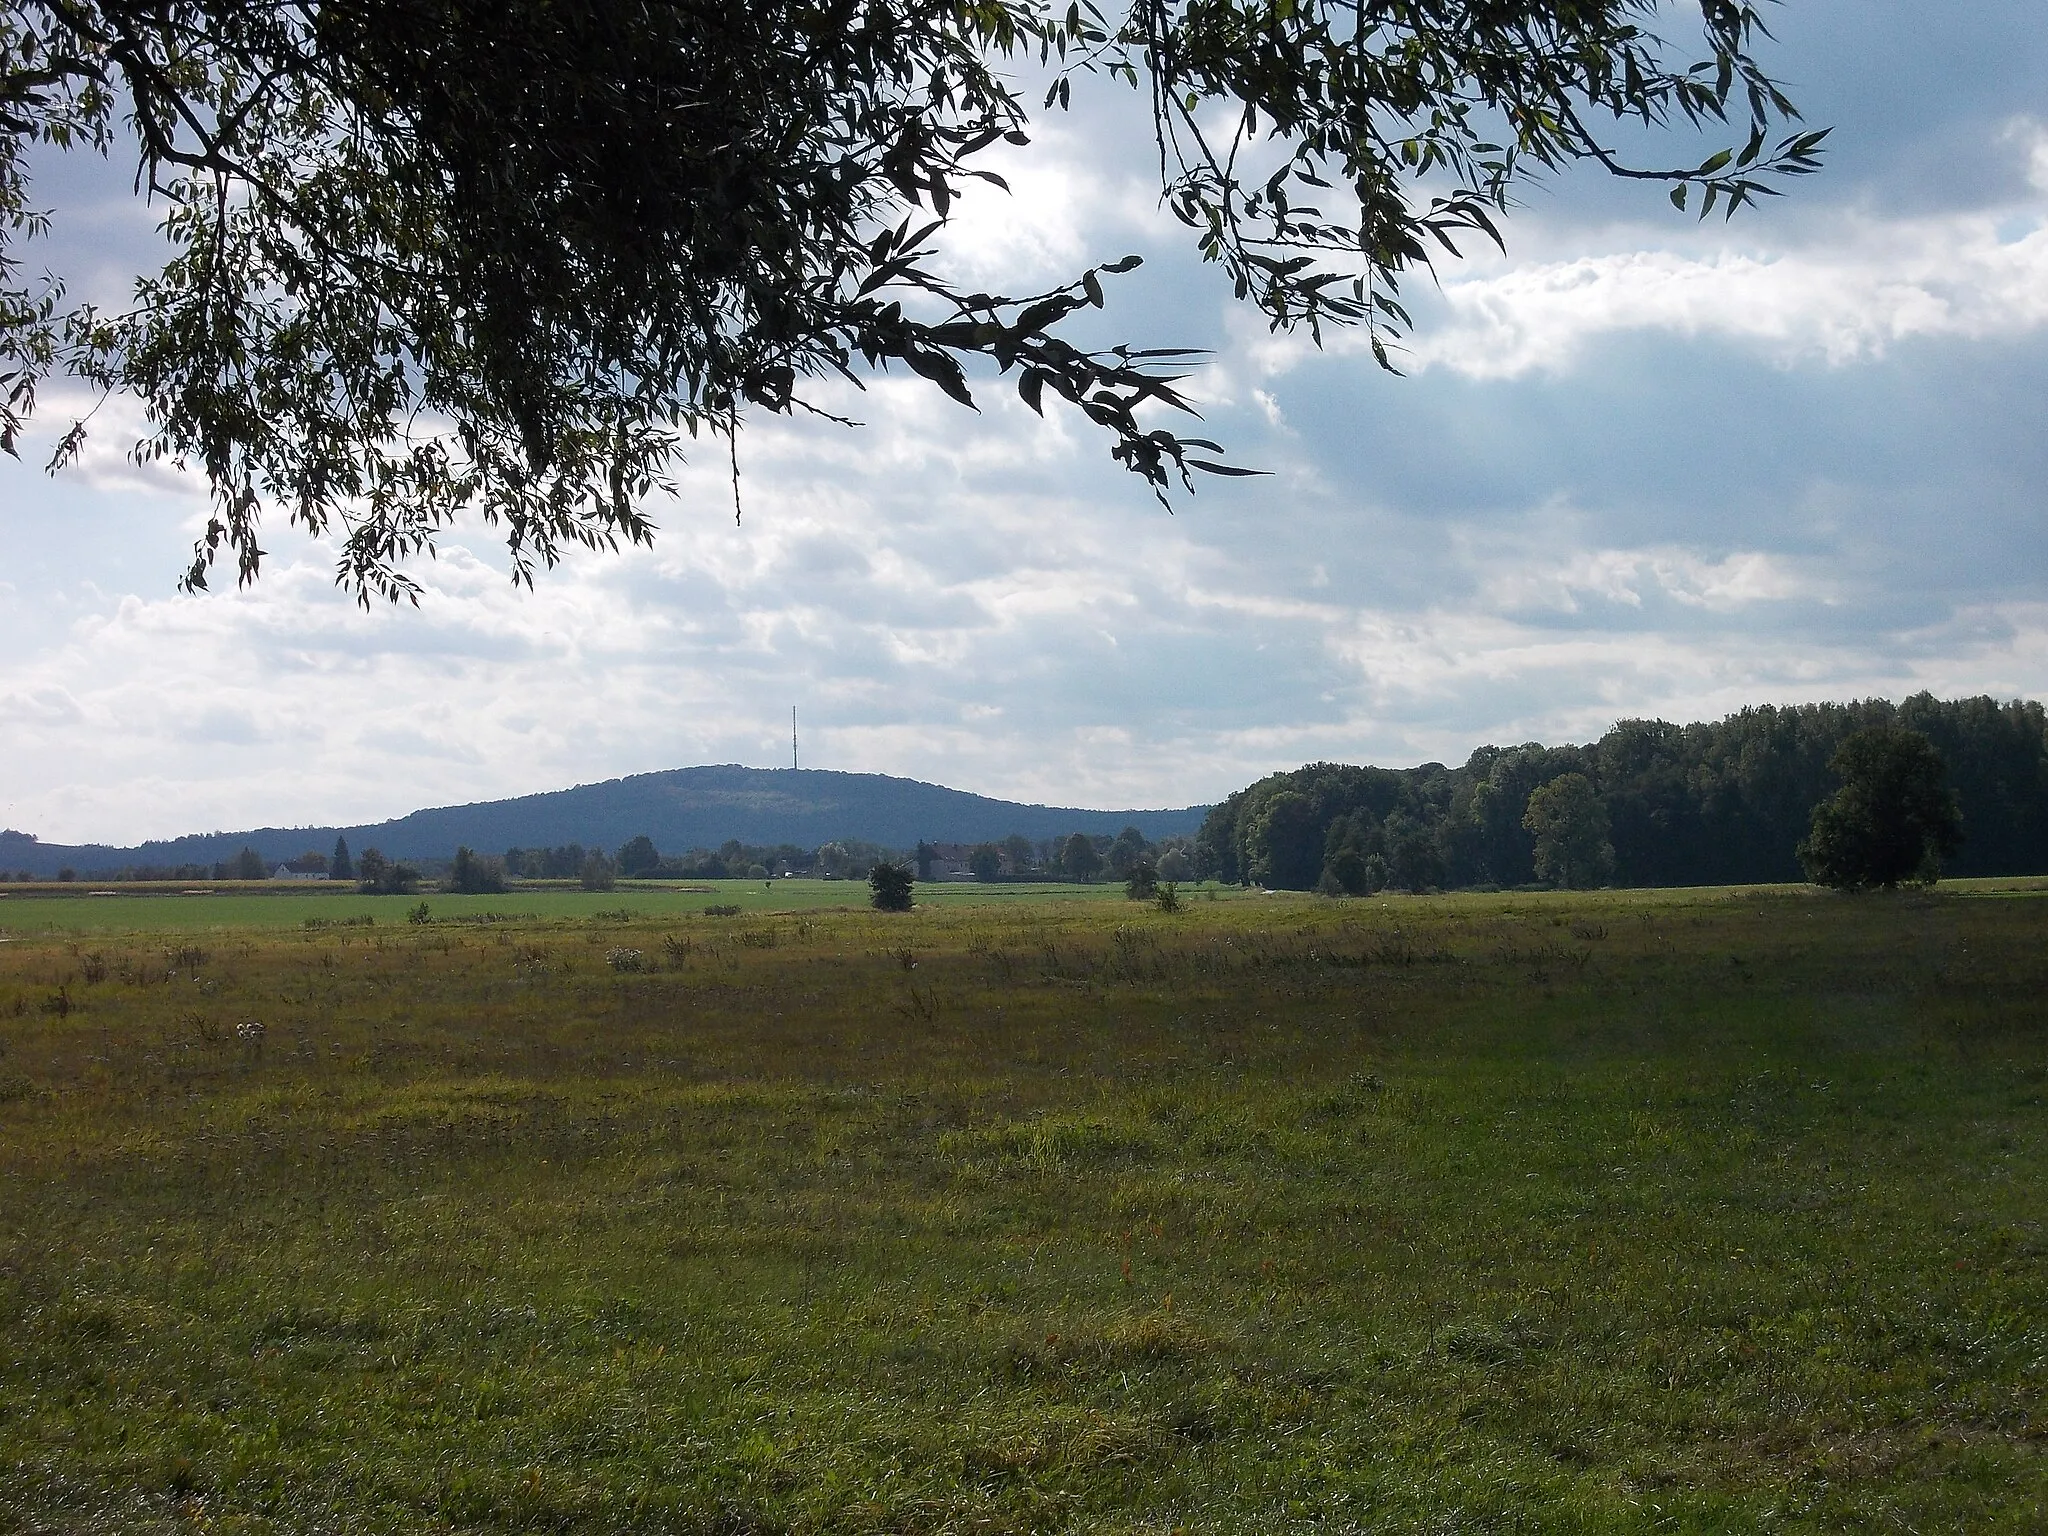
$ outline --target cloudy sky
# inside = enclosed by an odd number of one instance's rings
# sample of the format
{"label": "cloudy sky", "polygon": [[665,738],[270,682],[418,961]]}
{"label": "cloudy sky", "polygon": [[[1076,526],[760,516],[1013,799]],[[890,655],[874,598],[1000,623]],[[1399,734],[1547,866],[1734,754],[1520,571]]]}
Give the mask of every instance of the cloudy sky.
{"label": "cloudy sky", "polygon": [[[1756,701],[2048,690],[2048,37],[2034,0],[1935,8],[1899,0],[1789,0],[1766,58],[1814,124],[1836,126],[1827,170],[1780,202],[1701,226],[1647,190],[1580,173],[1528,190],[1505,255],[1452,266],[1414,293],[1420,326],[1399,379],[1343,343],[1322,352],[1269,336],[1162,218],[1131,120],[1108,100],[1054,124],[1012,167],[1015,193],[969,204],[948,258],[964,277],[1020,285],[1138,250],[1148,265],[1112,286],[1110,320],[1131,341],[1215,349],[1194,387],[1214,435],[1269,478],[1207,485],[1168,516],[1072,417],[1042,423],[995,389],[974,417],[920,387],[886,380],[848,404],[865,429],[757,422],[741,438],[747,513],[735,528],[722,459],[688,471],[653,551],[577,560],[515,593],[485,533],[456,538],[425,568],[421,607],[364,614],[331,585],[331,552],[274,529],[268,573],[253,590],[183,598],[173,584],[205,505],[199,488],[125,462],[120,402],[102,411],[88,461],[58,479],[0,460],[0,823],[56,840],[120,840],[262,824],[351,822],[699,762],[787,763],[789,707],[801,710],[805,766],[891,772],[1012,798],[1105,808],[1198,803],[1302,761],[1458,762],[1479,743],[1590,738],[1620,717],[1711,718]],[[80,170],[52,180],[62,224],[45,260],[107,285],[146,235],[148,216]]]}

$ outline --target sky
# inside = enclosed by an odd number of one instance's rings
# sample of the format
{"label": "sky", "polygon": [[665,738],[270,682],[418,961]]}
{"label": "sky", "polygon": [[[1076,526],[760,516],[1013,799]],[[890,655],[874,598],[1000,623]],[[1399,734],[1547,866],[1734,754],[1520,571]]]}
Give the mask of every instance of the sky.
{"label": "sky", "polygon": [[[1147,264],[1111,283],[1105,325],[1133,343],[1211,348],[1189,385],[1211,434],[1264,478],[1204,484],[1165,512],[1074,415],[1034,416],[996,387],[975,415],[900,377],[821,399],[865,425],[749,421],[739,440],[745,513],[736,527],[723,453],[685,468],[653,549],[576,558],[516,591],[486,529],[460,529],[417,574],[421,605],[363,613],[332,581],[333,551],[274,525],[260,582],[186,597],[174,585],[207,505],[203,486],[126,460],[138,413],[119,399],[101,409],[84,462],[50,480],[32,442],[0,474],[0,823],[53,840],[114,842],[262,825],[345,824],[696,763],[788,764],[790,708],[799,710],[802,766],[893,773],[1018,800],[1112,809],[1199,804],[1304,761],[1460,762],[1479,744],[1593,739],[1619,718],[1710,719],[1751,704],[1874,696],[2048,695],[2048,37],[2034,0],[1933,8],[1900,0],[1788,0],[1759,53],[1815,126],[1833,126],[1826,171],[1728,223],[1678,215],[1660,192],[1580,170],[1525,189],[1502,253],[1477,253],[1410,287],[1418,324],[1397,379],[1345,337],[1322,350],[1267,332],[1161,211],[1141,125],[1108,86],[1006,163],[1013,190],[969,197],[944,250],[952,272],[983,285],[1048,283],[1131,251]],[[43,182],[59,223],[41,259],[86,291],[117,291],[149,247],[150,213],[126,196],[126,169],[64,163]]]}

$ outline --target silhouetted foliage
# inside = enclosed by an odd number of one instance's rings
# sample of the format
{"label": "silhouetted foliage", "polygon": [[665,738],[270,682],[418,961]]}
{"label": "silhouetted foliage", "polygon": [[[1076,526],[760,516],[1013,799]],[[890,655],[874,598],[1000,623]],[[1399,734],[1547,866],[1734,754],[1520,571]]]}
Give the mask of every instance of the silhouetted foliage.
{"label": "silhouetted foliage", "polygon": [[[185,578],[197,588],[222,554],[253,580],[265,511],[338,540],[342,578],[364,597],[417,592],[403,568],[464,511],[503,527],[517,580],[574,546],[647,541],[643,508],[693,441],[736,433],[742,414],[799,412],[806,383],[899,368],[972,405],[968,368],[1009,378],[1030,409],[1063,398],[1108,439],[1112,456],[1158,491],[1232,468],[1203,457],[1217,445],[1151,425],[1154,406],[1181,407],[1174,352],[1078,346],[1060,333],[1135,256],[1034,294],[988,295],[947,281],[942,238],[961,190],[1000,179],[980,157],[1030,139],[1018,63],[1049,63],[1048,111],[1093,77],[1138,86],[1152,114],[1164,204],[1274,329],[1362,327],[1376,356],[1409,325],[1399,283],[1462,242],[1490,243],[1519,183],[1583,160],[1670,187],[1674,203],[1732,209],[1815,167],[1819,141],[1750,56],[1759,16],[1746,0],[1699,0],[1700,39],[1670,46],[1646,26],[1645,0],[1172,3],[1144,0],[1118,15],[1020,0],[640,5],[607,0],[382,0],[276,5],[20,0],[0,10],[0,446],[12,451],[42,381],[57,375],[139,398],[148,429],[139,456],[187,460],[211,482],[215,508]],[[14,244],[43,228],[29,184],[33,156],[126,143],[171,249],[127,311],[65,308],[62,279],[27,281]],[[1609,135],[1728,122],[1730,146],[1685,166],[1628,166]],[[82,422],[56,456],[76,456]]]}

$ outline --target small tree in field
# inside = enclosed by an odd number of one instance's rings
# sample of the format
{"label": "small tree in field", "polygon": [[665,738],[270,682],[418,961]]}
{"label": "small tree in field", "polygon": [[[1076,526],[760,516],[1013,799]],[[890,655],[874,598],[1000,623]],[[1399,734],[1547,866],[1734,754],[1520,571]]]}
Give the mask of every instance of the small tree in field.
{"label": "small tree in field", "polygon": [[1581,773],[1566,773],[1530,794],[1522,825],[1535,836],[1534,865],[1539,878],[1578,890],[1602,885],[1613,875],[1614,859],[1606,810],[1591,782]]}
{"label": "small tree in field", "polygon": [[585,891],[611,891],[615,885],[616,875],[612,861],[601,851],[593,850],[587,854],[580,873],[580,884]]}
{"label": "small tree in field", "polygon": [[1904,882],[1932,884],[1938,877],[1941,859],[1953,853],[1962,841],[1961,816],[1941,758],[1925,734],[1902,727],[1884,724],[1859,731],[1845,739],[1830,762],[1843,787],[1814,809],[1810,832],[1796,852],[1812,882],[1846,890],[1895,887]]}
{"label": "small tree in field", "polygon": [[875,910],[889,912],[906,912],[912,910],[913,902],[914,875],[907,866],[883,860],[871,868],[868,879],[872,892],[871,903]]}
{"label": "small tree in field", "polygon": [[329,877],[333,880],[344,881],[355,879],[355,871],[345,837],[338,837],[329,867]]}
{"label": "small tree in field", "polygon": [[970,869],[979,881],[988,882],[996,880],[1000,874],[1002,865],[1002,851],[994,844],[985,842],[975,846],[970,853],[968,863]]}

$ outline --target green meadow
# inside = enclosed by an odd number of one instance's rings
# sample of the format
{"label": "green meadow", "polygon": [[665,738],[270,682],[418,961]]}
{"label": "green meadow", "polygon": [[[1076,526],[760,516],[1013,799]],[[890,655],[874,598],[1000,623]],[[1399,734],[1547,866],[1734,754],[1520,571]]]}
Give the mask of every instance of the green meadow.
{"label": "green meadow", "polygon": [[0,899],[0,1531],[325,1532],[2038,1532],[2048,1519],[2048,894],[2031,881],[1852,899],[1791,890],[1189,901],[1179,913],[1028,888],[920,888],[920,911],[885,917],[784,883],[428,900],[431,923],[404,921],[417,899],[308,894]]}
{"label": "green meadow", "polygon": [[[701,913],[706,905],[738,905],[745,913],[867,907],[869,892],[865,881],[792,878],[771,881],[741,879],[683,883],[623,881],[605,893],[515,884],[507,893],[491,895],[363,895],[347,884],[336,886],[224,882],[137,890],[134,886],[40,885],[0,889],[0,935],[72,931],[141,932],[286,927],[369,919],[375,924],[403,924],[423,899],[435,919],[462,920],[597,918],[624,910],[636,918],[679,918]],[[962,881],[920,884],[916,898],[927,908],[1056,900],[1124,901],[1121,884],[991,883]],[[1241,899],[1247,894],[1235,888],[1205,885],[1185,889],[1188,899]]]}

